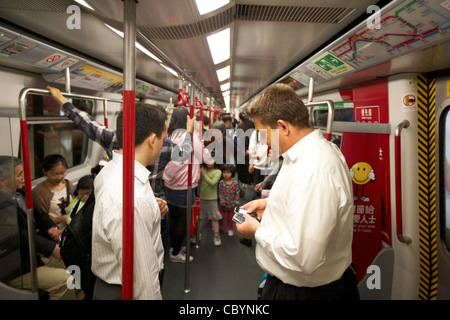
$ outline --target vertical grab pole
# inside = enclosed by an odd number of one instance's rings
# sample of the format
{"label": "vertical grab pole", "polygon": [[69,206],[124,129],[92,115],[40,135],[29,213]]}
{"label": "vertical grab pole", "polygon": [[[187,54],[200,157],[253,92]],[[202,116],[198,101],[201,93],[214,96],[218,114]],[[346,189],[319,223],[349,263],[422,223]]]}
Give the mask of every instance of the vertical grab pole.
{"label": "vertical grab pole", "polygon": [[136,74],[135,63],[136,56],[135,52],[136,30],[136,0],[124,0],[124,40],[123,44],[124,58],[123,62],[124,68],[123,115],[123,218],[122,279],[122,300],[129,300],[133,299],[133,282],[134,242],[134,173],[135,129],[135,78]]}
{"label": "vertical grab pole", "polygon": [[103,103],[104,119],[104,124],[107,129],[108,127],[108,122],[107,107],[107,100],[104,100]]}
{"label": "vertical grab pole", "polygon": [[35,252],[35,238],[34,215],[31,179],[30,166],[29,143],[28,136],[26,114],[26,92],[20,94],[19,103],[19,108],[20,122],[21,136],[22,150],[25,190],[26,202],[27,224],[27,230],[29,250],[31,280],[31,292],[38,292],[37,265],[37,260]]}
{"label": "vertical grab pole", "polygon": [[[334,118],[334,103],[332,100],[328,100],[317,102],[313,102],[314,90],[314,84],[315,86],[314,80],[311,76],[310,79],[308,91],[308,100],[306,104],[305,105],[310,107],[322,105],[326,105],[328,109],[327,125],[325,139],[329,141],[331,141],[332,135],[332,130]],[[312,110],[310,113],[310,121],[312,121]]]}
{"label": "vertical grab pole", "polygon": [[[190,229],[191,221],[192,199],[192,179],[193,159],[193,155],[195,151],[194,148],[194,131],[191,136],[191,141],[192,151],[190,157],[188,165],[188,177],[187,198],[186,221],[186,250],[185,273],[185,286],[184,293],[190,293],[189,282],[189,267],[190,259],[189,261],[190,255]],[[191,119],[194,117],[194,107],[193,103],[194,99],[194,91],[193,87],[190,93],[190,98],[188,101],[189,111],[189,115]]]}
{"label": "vertical grab pole", "polygon": [[70,70],[68,66],[65,70],[65,85],[66,93],[69,93],[70,95],[71,91],[70,76]]}
{"label": "vertical grab pole", "polygon": [[406,120],[405,120],[398,124],[395,130],[395,185],[396,207],[396,224],[397,236],[399,241],[408,245],[412,243],[412,239],[407,236],[403,235],[403,228],[402,205],[402,196],[401,165],[401,133],[402,129],[409,127],[410,123]]}

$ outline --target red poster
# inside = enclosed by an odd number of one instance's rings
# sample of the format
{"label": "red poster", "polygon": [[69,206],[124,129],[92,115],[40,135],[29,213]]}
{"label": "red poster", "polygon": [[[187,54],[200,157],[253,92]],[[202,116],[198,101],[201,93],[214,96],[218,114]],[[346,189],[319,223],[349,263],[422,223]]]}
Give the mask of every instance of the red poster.
{"label": "red poster", "polygon": [[352,247],[353,251],[353,260],[357,273],[358,281],[362,280],[373,261],[382,248],[382,217],[381,213],[382,203],[382,190],[384,173],[380,171],[383,158],[381,150],[380,139],[384,135],[364,133],[343,133],[341,149],[346,159],[352,178],[354,202],[354,224],[353,243]]}

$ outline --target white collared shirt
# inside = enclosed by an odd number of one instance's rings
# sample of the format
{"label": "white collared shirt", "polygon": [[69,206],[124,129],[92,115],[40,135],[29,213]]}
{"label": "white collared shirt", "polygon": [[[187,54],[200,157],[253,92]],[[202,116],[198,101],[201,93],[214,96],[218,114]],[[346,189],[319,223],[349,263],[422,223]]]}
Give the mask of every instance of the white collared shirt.
{"label": "white collared shirt", "polygon": [[[94,181],[94,189],[96,200],[93,218],[92,253],[92,272],[106,282],[112,284],[122,284],[122,216],[123,156],[114,150],[113,160],[104,167]],[[164,252],[160,232],[161,217],[159,208],[149,183],[150,171],[135,160],[134,211],[134,262],[133,299],[162,299],[159,281],[159,272],[163,268]]]}
{"label": "white collared shirt", "polygon": [[316,130],[302,139],[283,154],[284,162],[270,193],[260,227],[255,234],[256,245],[256,258],[261,268],[285,283],[297,286],[316,287],[339,279],[351,262],[352,256],[351,250],[353,230],[353,200],[351,178],[344,156],[336,146],[324,139],[320,131]]}

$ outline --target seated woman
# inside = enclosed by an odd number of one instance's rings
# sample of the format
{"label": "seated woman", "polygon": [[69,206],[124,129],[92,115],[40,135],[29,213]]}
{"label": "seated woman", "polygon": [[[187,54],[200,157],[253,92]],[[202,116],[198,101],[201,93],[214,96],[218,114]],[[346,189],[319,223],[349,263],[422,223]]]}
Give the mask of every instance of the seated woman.
{"label": "seated woman", "polygon": [[63,231],[67,225],[66,223],[67,215],[64,210],[70,203],[73,197],[73,183],[64,178],[67,170],[67,164],[65,159],[62,155],[56,154],[45,156],[42,166],[43,172],[47,179],[36,186],[33,190],[33,197],[41,209],[48,214],[57,225],[60,230]]}

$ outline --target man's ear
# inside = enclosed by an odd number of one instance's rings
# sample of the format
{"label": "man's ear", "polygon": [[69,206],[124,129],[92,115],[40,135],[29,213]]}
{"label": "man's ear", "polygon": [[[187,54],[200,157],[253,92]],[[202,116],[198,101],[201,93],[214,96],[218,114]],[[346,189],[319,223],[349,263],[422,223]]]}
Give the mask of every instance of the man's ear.
{"label": "man's ear", "polygon": [[280,134],[287,135],[289,134],[290,128],[289,123],[283,120],[277,120],[277,128],[280,132]]}
{"label": "man's ear", "polygon": [[153,149],[155,145],[156,135],[155,133],[152,133],[148,136],[147,141],[147,142],[150,148]]}

